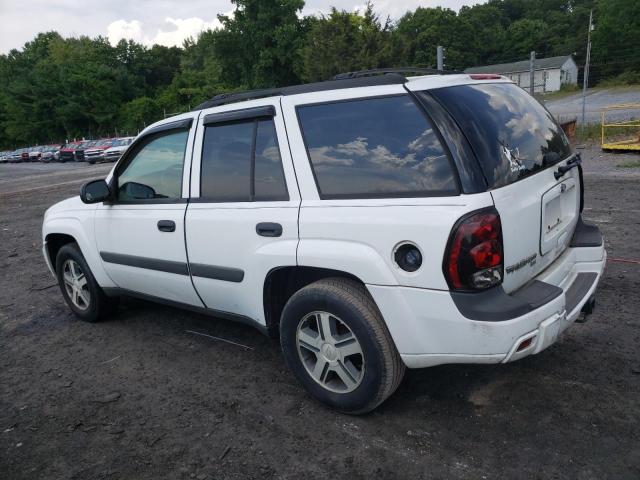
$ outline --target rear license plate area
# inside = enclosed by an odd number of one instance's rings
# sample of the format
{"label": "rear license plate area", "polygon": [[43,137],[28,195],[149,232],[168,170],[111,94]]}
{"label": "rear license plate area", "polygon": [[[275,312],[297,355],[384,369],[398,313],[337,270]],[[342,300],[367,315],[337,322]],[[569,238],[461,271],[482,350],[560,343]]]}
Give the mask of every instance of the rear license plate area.
{"label": "rear license plate area", "polygon": [[541,233],[540,244],[541,255],[545,255],[558,247],[562,248],[565,245],[559,245],[559,240],[566,243],[568,236],[566,233],[575,222],[578,212],[578,194],[575,179],[571,177],[556,185],[546,192],[542,197]]}

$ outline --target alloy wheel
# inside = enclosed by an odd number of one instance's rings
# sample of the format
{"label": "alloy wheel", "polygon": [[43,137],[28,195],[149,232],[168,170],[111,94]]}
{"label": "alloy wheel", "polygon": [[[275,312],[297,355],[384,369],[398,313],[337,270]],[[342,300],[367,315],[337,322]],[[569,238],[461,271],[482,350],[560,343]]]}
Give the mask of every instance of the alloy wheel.
{"label": "alloy wheel", "polygon": [[334,315],[323,311],[316,311],[307,315],[299,322],[296,334],[296,341],[299,356],[309,375],[324,388],[333,392],[342,393],[347,393],[356,389],[363,380],[365,364],[362,348],[357,338],[353,332],[341,319]]}
{"label": "alloy wheel", "polygon": [[63,279],[66,292],[69,298],[76,308],[83,311],[88,309],[90,305],[91,297],[86,277],[79,264],[74,259],[67,259],[63,265]]}

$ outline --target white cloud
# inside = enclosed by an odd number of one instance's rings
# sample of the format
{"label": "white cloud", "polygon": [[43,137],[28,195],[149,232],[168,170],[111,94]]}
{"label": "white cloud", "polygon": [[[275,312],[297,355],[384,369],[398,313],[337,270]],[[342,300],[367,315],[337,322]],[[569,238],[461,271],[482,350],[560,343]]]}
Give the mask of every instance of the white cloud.
{"label": "white cloud", "polygon": [[109,24],[107,28],[107,37],[112,45],[116,45],[121,39],[129,40],[133,40],[137,42],[143,42],[143,38],[142,25],[140,21],[135,20],[128,22],[126,20],[120,19]]}
{"label": "white cloud", "polygon": [[219,28],[223,25],[216,19],[210,22],[207,22],[200,18],[196,17],[185,19],[175,19],[168,16],[164,21],[176,28],[166,31],[162,29],[158,29],[157,33],[151,43],[169,46],[181,46],[184,40],[190,37],[196,38],[202,31]]}
{"label": "white cloud", "polygon": [[121,19],[110,23],[107,28],[107,35],[110,42],[113,46],[123,39],[132,40],[149,46],[155,44],[167,46],[181,46],[185,40],[191,37],[197,38],[198,34],[206,30],[220,28],[221,24],[217,18],[209,22],[197,17],[192,17],[186,19],[167,17],[164,24],[169,28],[158,28],[154,36],[145,33],[144,24],[137,20],[128,21]]}

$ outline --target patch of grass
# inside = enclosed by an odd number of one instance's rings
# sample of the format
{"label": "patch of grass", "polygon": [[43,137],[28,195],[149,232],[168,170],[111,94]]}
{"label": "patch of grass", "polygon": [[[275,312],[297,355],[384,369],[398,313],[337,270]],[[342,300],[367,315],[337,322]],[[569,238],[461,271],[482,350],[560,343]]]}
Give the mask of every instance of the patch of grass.
{"label": "patch of grass", "polygon": [[[578,124],[576,127],[575,135],[573,139],[573,143],[576,144],[591,143],[600,144],[602,140],[602,132],[600,123],[589,123],[585,125]],[[636,135],[640,134],[640,128],[637,133],[632,132],[628,133],[618,130],[617,134],[614,130],[613,134],[610,130],[605,131],[605,143],[607,143],[626,140],[632,138],[640,138]]]}
{"label": "patch of grass", "polygon": [[585,125],[577,124],[575,138],[574,142],[578,144],[588,142],[601,142],[601,127],[600,123],[589,123]]}
{"label": "patch of grass", "polygon": [[624,162],[617,165],[617,167],[624,168],[640,168],[640,160],[629,160],[631,161]]}
{"label": "patch of grass", "polygon": [[558,91],[539,94],[545,101],[556,100],[571,96],[577,93],[581,90],[577,85],[569,84],[565,84]]}
{"label": "patch of grass", "polygon": [[598,87],[605,87],[625,86],[636,85],[640,84],[640,72],[628,71],[620,74],[614,77],[609,78],[602,81],[598,83]]}

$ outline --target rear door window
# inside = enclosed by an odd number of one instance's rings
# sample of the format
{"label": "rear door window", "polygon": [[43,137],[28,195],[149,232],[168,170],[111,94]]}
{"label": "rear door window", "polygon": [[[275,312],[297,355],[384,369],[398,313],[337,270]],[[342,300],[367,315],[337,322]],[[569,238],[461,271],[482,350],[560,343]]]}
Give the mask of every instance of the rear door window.
{"label": "rear door window", "polygon": [[449,156],[444,149],[433,127],[409,95],[398,95],[387,97],[371,98],[301,106],[297,110],[308,154],[321,198],[354,198],[411,197],[458,194],[457,183]]}
{"label": "rear door window", "polygon": [[517,181],[563,160],[572,154],[568,140],[549,112],[532,97],[516,85],[508,83],[495,84],[465,85],[429,90],[428,93],[437,99],[450,113],[468,139],[480,163],[490,188],[497,188]]}

